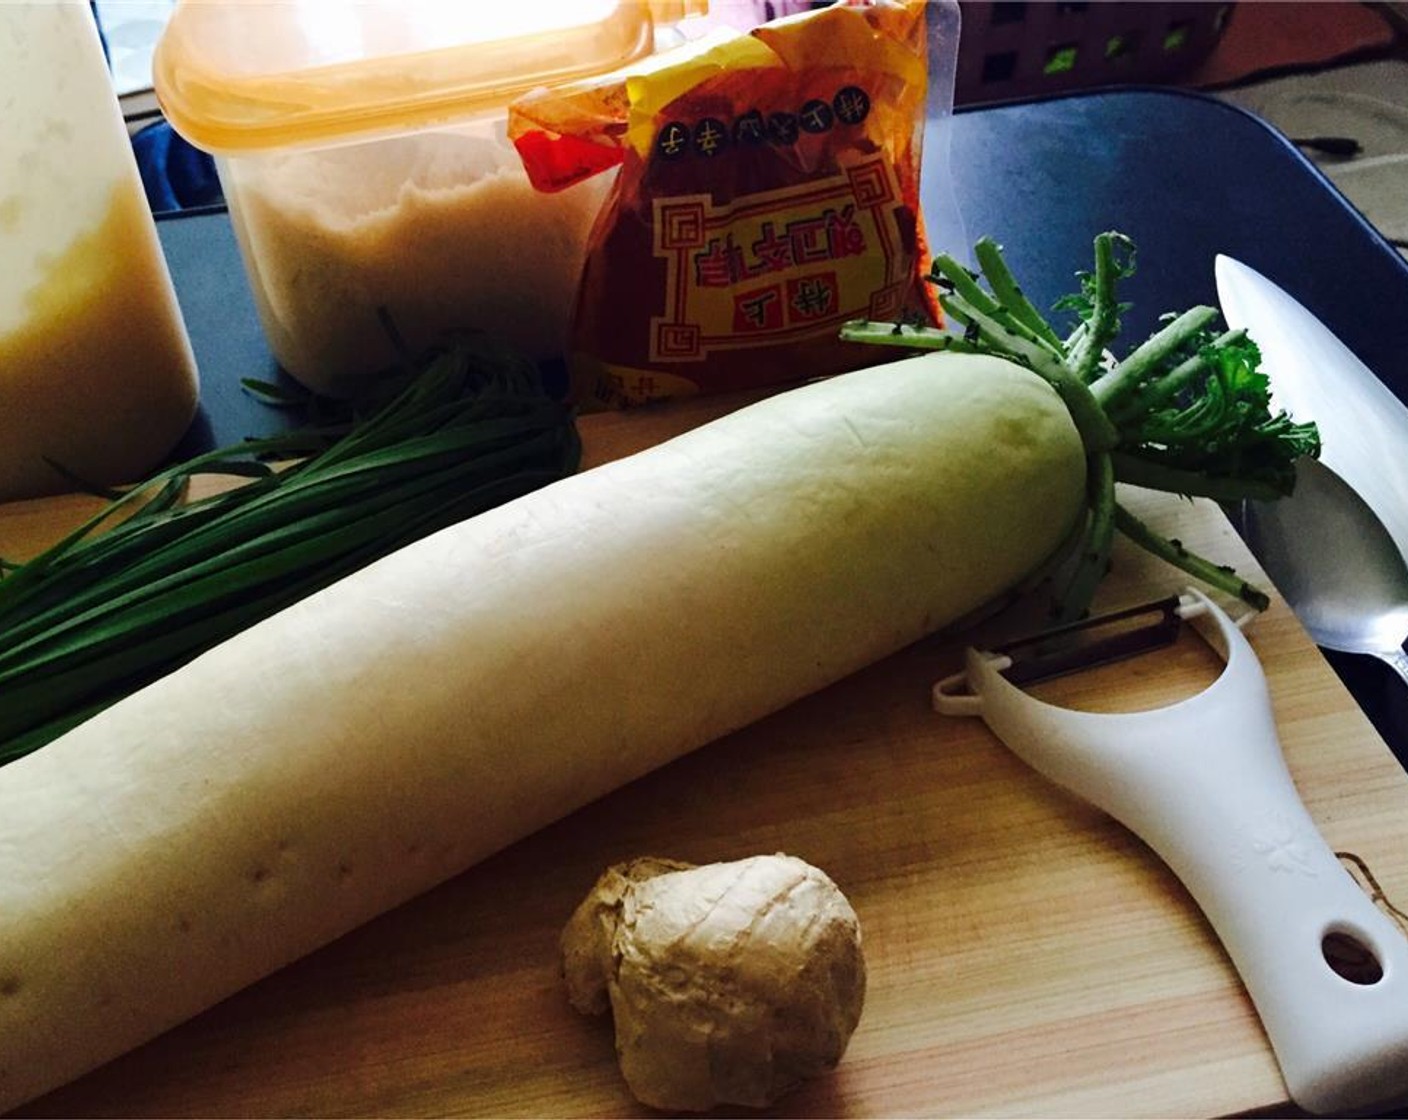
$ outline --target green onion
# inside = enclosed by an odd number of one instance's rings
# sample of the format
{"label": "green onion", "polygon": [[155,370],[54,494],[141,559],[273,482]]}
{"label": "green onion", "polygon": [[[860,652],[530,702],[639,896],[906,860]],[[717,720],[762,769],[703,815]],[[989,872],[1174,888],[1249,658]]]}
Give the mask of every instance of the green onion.
{"label": "green onion", "polygon": [[[212,451],[167,469],[120,494],[75,531],[24,564],[0,562],[0,765],[19,757],[230,636],[380,557],[424,536],[575,472],[580,462],[580,446],[571,409],[546,392],[534,365],[478,336],[458,340],[413,368],[385,377],[358,401],[335,402],[253,382],[250,389],[278,405],[303,407],[310,423],[282,434]],[[191,478],[220,473],[246,480],[230,489],[193,501],[183,501]]]}

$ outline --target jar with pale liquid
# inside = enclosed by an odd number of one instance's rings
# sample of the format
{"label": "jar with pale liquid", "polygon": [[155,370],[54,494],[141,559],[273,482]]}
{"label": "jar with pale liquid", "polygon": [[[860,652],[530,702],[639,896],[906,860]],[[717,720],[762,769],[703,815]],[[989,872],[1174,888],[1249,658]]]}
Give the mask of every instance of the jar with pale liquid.
{"label": "jar with pale liquid", "polygon": [[113,485],[136,480],[160,464],[184,435],[195,413],[198,391],[195,364],[88,3],[65,0],[0,3],[0,325],[0,501],[79,489],[81,483]]}

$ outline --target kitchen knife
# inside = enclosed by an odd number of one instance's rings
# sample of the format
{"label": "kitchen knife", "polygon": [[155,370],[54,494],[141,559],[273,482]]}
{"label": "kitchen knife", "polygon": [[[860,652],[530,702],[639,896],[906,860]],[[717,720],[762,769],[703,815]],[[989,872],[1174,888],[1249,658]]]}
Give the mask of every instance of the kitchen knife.
{"label": "kitchen knife", "polygon": [[1295,420],[1316,422],[1322,439],[1321,460],[1362,496],[1384,524],[1401,553],[1408,558],[1408,407],[1337,337],[1293,297],[1252,268],[1226,255],[1216,256],[1215,273],[1221,310],[1229,327],[1244,329],[1261,350],[1263,369],[1271,379],[1272,406],[1286,410]]}

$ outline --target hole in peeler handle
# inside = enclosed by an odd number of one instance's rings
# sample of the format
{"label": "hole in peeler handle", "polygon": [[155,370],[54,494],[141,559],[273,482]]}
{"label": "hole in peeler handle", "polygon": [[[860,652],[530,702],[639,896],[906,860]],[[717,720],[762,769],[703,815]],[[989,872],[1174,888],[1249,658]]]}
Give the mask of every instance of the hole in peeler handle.
{"label": "hole in peeler handle", "polygon": [[1383,966],[1373,948],[1356,933],[1346,928],[1331,928],[1322,938],[1321,946],[1323,958],[1332,971],[1346,981],[1361,986],[1371,986],[1380,982],[1384,975]]}

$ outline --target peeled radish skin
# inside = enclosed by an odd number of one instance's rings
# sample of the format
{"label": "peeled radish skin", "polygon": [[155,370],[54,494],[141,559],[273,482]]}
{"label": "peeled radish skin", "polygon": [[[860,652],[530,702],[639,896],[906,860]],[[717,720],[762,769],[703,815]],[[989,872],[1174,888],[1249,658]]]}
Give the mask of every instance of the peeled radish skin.
{"label": "peeled radish skin", "polygon": [[0,773],[0,1108],[12,1107],[123,1052],[600,795],[890,654],[1000,594],[1042,563],[1065,536],[1082,506],[1085,468],[1080,440],[1056,394],[1032,374],[996,359],[932,354],[816,383],[760,403],[637,455],[577,475],[417,543],[243,633]]}

